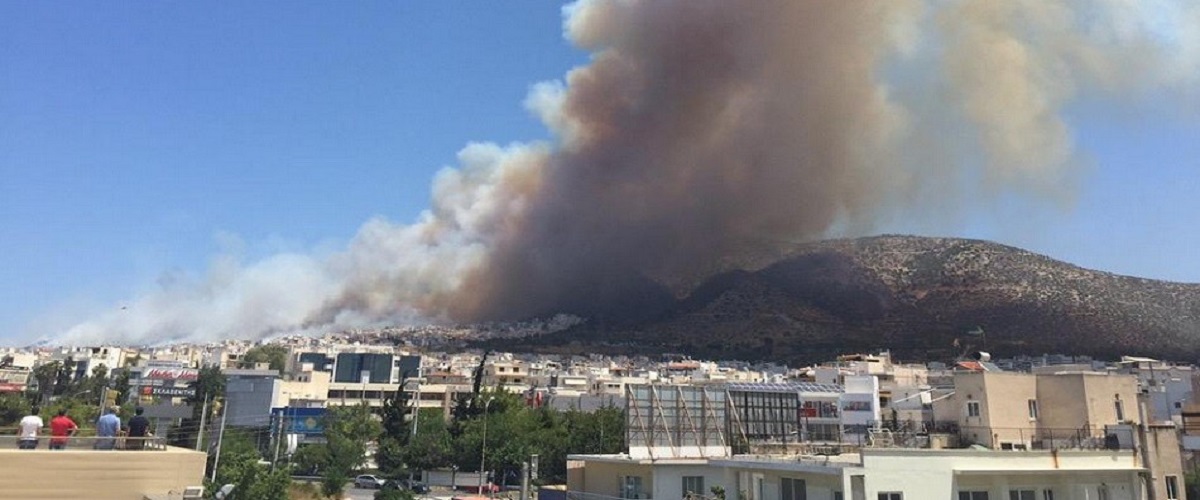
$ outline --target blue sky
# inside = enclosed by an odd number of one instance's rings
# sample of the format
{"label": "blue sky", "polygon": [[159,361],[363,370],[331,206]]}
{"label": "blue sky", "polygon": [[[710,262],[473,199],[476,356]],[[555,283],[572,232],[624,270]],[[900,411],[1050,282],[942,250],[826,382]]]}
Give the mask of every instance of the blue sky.
{"label": "blue sky", "polygon": [[173,268],[197,272],[219,248],[217,233],[235,234],[247,243],[250,255],[344,241],[369,217],[379,214],[406,221],[427,205],[431,177],[438,168],[452,164],[457,151],[471,140],[513,141],[544,137],[546,130],[520,106],[530,84],[560,76],[587,56],[562,41],[560,4],[549,2],[528,3],[522,10],[484,2],[465,9],[438,2],[360,2],[305,9],[281,2],[209,4],[131,2],[114,4],[75,4],[70,9],[39,3],[0,5],[0,240],[5,248],[0,280],[0,337],[64,302],[115,303]]}
{"label": "blue sky", "polygon": [[[428,205],[430,178],[470,141],[510,142],[546,138],[547,130],[520,105],[532,83],[558,78],[588,57],[563,40],[559,2],[461,4],[427,1],[300,4],[273,2],[206,4],[143,2],[95,3],[6,2],[0,5],[0,293],[0,340],[48,332],[27,332],[27,324],[50,315],[115,306],[169,272],[203,272],[207,262],[234,235],[251,258],[284,249],[338,248],[372,215],[406,222]],[[1069,204],[1023,203],[968,212],[953,225],[900,222],[879,229],[995,239],[1097,269],[1182,281],[1200,281],[1200,262],[1193,257],[1200,235],[1193,221],[1200,208],[1200,131],[1193,117],[1163,102],[1137,113],[1084,102],[1069,112],[1076,142],[1089,164]]]}

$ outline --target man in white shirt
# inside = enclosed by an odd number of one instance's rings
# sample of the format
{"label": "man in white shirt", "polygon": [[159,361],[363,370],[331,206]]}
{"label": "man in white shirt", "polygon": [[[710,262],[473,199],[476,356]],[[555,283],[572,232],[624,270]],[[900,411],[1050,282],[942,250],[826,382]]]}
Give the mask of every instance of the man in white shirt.
{"label": "man in white shirt", "polygon": [[18,445],[20,449],[36,449],[38,442],[38,437],[41,430],[44,426],[43,421],[39,415],[38,408],[33,407],[30,415],[23,417],[19,424],[18,429],[19,440]]}

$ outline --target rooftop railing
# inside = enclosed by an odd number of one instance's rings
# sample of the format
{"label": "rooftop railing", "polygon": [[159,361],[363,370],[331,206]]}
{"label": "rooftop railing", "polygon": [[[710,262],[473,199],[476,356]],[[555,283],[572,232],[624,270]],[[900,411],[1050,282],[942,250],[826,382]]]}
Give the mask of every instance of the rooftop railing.
{"label": "rooftop railing", "polygon": [[87,450],[106,451],[117,450],[140,451],[160,451],[166,449],[166,437],[157,436],[135,437],[124,435],[120,435],[113,437],[104,437],[92,435],[77,435],[64,437],[44,435],[32,440],[14,434],[0,435],[0,450],[12,449],[23,450]]}
{"label": "rooftop railing", "polygon": [[1068,449],[1094,450],[1099,449],[1133,449],[1133,432],[1130,426],[1107,426],[1083,425],[1077,428],[1056,428],[1032,425],[1024,427],[964,426],[952,421],[915,422],[911,421],[886,422],[877,430],[872,432],[871,447],[903,447],[916,448],[929,447],[934,435],[951,436],[955,442],[947,443],[950,447],[965,447],[976,444],[1007,450],[1031,449],[1035,450]]}

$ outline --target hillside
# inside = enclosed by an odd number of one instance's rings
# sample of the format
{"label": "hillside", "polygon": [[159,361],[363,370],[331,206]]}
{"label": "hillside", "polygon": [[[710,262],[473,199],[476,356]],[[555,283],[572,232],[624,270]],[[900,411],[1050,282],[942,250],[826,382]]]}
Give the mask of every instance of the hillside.
{"label": "hillside", "polygon": [[1200,350],[1200,285],[1158,281],[1089,270],[1009,246],[975,240],[902,236],[883,236],[803,244],[786,257],[757,270],[725,272],[705,280],[682,299],[657,306],[653,315],[640,310],[636,318],[623,318],[618,309],[595,315],[590,322],[569,331],[529,340],[518,347],[509,342],[505,347],[543,351],[635,353],[681,352],[706,357],[802,362],[825,359],[840,353],[888,347],[905,358],[950,359],[970,349],[984,349],[999,355],[1055,353],[1084,354],[1106,357],[1134,354],[1193,361]]}

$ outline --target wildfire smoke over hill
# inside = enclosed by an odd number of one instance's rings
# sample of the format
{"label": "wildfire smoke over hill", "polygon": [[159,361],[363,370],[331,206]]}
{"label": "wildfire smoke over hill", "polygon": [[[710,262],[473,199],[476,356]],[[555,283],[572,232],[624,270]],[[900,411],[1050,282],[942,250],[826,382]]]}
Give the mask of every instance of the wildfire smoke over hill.
{"label": "wildfire smoke over hill", "polygon": [[797,241],[869,233],[883,216],[918,209],[928,193],[963,190],[973,194],[1017,190],[1041,196],[1068,196],[1079,163],[1061,107],[1076,98],[1117,99],[1161,88],[1185,88],[1199,71],[1200,9],[1187,3],[1042,0],[768,2],[583,0],[566,8],[565,37],[593,55],[590,64],[571,70],[562,81],[535,85],[525,104],[556,134],[552,142],[511,145],[470,144],[459,153],[459,165],[441,170],[432,183],[432,206],[410,225],[377,219],[366,222],[344,249],[328,257],[286,253],[248,264],[222,256],[201,279],[178,280],[131,301],[128,310],[101,315],[68,330],[63,341],[142,341],[247,337],[411,321],[467,321],[520,318],[561,312],[585,314],[651,300],[670,286],[757,256],[779,253]]}

